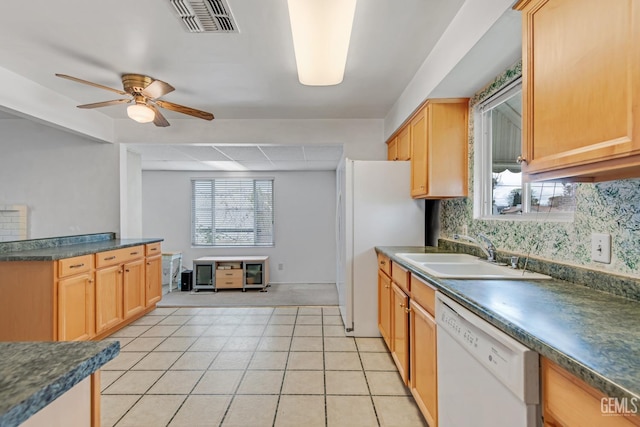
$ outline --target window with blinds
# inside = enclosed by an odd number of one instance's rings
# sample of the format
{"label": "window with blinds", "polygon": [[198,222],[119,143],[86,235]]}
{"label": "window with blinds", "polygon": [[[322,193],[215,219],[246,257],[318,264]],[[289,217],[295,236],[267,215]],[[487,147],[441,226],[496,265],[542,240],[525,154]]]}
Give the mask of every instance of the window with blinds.
{"label": "window with blinds", "polygon": [[273,179],[213,179],[211,180],[192,180],[192,245],[197,246],[274,246]]}

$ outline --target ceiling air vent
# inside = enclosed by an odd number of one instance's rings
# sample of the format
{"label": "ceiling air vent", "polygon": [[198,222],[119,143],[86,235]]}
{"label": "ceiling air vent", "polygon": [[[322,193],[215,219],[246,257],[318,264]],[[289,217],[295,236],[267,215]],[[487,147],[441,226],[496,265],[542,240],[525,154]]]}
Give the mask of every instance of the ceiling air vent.
{"label": "ceiling air vent", "polygon": [[234,32],[238,32],[229,8],[225,0],[169,0],[189,32],[220,32],[225,33]]}

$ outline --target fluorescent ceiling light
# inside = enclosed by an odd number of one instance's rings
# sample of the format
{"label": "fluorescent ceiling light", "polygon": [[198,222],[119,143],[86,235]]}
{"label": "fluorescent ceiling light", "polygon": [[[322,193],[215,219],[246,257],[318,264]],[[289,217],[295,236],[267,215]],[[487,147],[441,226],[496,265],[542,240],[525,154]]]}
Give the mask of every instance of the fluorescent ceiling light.
{"label": "fluorescent ceiling light", "polygon": [[342,82],[345,68],[356,4],[356,0],[288,0],[288,6],[293,38],[299,80],[303,85],[321,86],[336,85]]}
{"label": "fluorescent ceiling light", "polygon": [[154,111],[147,106],[143,104],[136,104],[130,105],[127,109],[127,113],[130,118],[140,123],[147,123],[152,121],[155,119],[155,115]]}

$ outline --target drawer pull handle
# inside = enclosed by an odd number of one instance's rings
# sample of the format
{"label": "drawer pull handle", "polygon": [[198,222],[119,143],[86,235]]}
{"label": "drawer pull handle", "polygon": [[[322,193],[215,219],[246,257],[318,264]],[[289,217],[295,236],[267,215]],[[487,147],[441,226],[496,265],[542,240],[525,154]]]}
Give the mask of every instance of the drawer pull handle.
{"label": "drawer pull handle", "polygon": [[156,251],[159,249],[157,248],[153,247],[155,248],[151,248],[150,251]]}
{"label": "drawer pull handle", "polygon": [[105,261],[112,260],[116,258],[116,256],[112,256],[110,257],[104,258]]}
{"label": "drawer pull handle", "polygon": [[381,261],[380,264],[382,265],[386,265],[386,261]]}
{"label": "drawer pull handle", "polygon": [[136,250],[135,252],[131,252],[130,255],[137,255],[138,253]]}
{"label": "drawer pull handle", "polygon": [[130,272],[130,270],[128,269],[126,269],[125,272]]}
{"label": "drawer pull handle", "polygon": [[150,265],[151,265],[151,262],[148,262],[145,264]]}
{"label": "drawer pull handle", "polygon": [[79,263],[81,264],[72,265],[68,268],[79,268],[84,266],[86,264],[82,263]]}

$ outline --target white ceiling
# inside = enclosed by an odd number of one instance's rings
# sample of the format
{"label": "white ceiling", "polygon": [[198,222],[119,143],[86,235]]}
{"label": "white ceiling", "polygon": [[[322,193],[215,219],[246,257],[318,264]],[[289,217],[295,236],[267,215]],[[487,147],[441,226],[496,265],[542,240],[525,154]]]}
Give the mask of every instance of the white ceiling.
{"label": "white ceiling", "polygon": [[[336,158],[323,158],[326,153],[336,154],[333,140],[316,153],[304,139],[284,146],[275,141],[242,141],[263,144],[252,148],[242,146],[236,153],[229,147],[177,147],[206,139],[219,123],[274,120],[385,119],[432,51],[456,14],[466,3],[462,0],[360,0],[357,5],[344,82],[336,87],[309,87],[298,84],[286,0],[227,0],[239,33],[188,33],[168,0],[112,0],[100,2],[81,0],[30,0],[3,3],[0,18],[0,78],[0,90],[14,95],[0,95],[0,108],[23,115],[39,116],[40,107],[55,100],[69,100],[69,105],[55,112],[59,116],[50,123],[92,136],[83,125],[94,120],[106,136],[114,133],[113,141],[140,142],[133,148],[141,153],[145,167],[172,169],[216,152],[260,171],[270,168],[301,169],[335,168]],[[145,74],[170,83],[177,90],[166,95],[165,100],[212,112],[217,117],[212,123],[163,110],[172,127],[163,129],[128,123],[124,105],[116,105],[93,111],[74,109],[73,105],[117,99],[117,94],[55,77],[54,73],[64,73],[114,88],[121,88],[120,76],[125,73]],[[473,70],[475,53],[470,52],[463,71],[454,72],[437,87],[443,96],[467,96],[489,80],[481,73],[495,73],[486,66]],[[512,62],[513,45],[519,46],[520,29],[512,25],[494,32],[491,40],[510,41],[511,45],[505,48]],[[162,139],[162,133],[172,136],[172,147],[150,147]],[[28,83],[21,89],[5,78],[15,74]],[[154,158],[163,152],[175,154],[176,159]],[[498,3],[498,0],[466,0],[470,2]],[[480,78],[468,79],[472,70]],[[143,131],[126,132],[133,126]],[[495,46],[485,46],[484,50],[496,50]]]}

